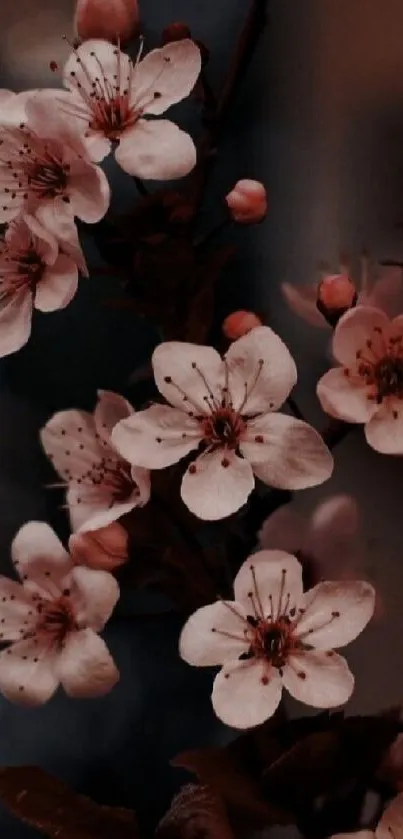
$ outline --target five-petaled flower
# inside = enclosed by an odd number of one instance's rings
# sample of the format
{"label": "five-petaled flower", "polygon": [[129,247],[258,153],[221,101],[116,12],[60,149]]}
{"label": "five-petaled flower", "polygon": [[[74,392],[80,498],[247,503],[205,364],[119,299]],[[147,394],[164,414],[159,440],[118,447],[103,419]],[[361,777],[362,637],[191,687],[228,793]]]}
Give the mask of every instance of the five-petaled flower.
{"label": "five-petaled flower", "polygon": [[400,793],[388,803],[374,831],[373,830],[365,829],[349,833],[339,834],[334,834],[330,839],[400,839],[402,834],[403,822],[403,793]]}
{"label": "five-petaled flower", "polygon": [[281,340],[269,327],[262,326],[254,329],[232,344],[223,360],[213,348],[178,342],[168,342],[157,347],[152,358],[155,380],[160,391],[173,407],[157,404],[118,423],[112,435],[113,442],[120,453],[132,463],[152,469],[159,469],[169,466],[202,446],[204,451],[188,467],[182,481],[181,498],[193,513],[205,520],[221,519],[235,512],[245,503],[255,484],[254,475],[274,487],[296,490],[320,484],[330,476],[333,466],[332,456],[317,432],[306,423],[286,415],[273,413],[283,404],[296,380],[296,366],[288,350]]}
{"label": "five-petaled flower", "polygon": [[169,44],[151,52],[141,61],[141,51],[135,64],[129,57],[107,41],[95,39],[86,42],[74,50],[64,69],[64,82],[70,94],[54,93],[61,109],[81,125],[92,159],[98,162],[108,154],[114,142],[118,143],[115,154],[117,162],[128,173],[141,178],[168,180],[184,176],[192,170],[196,161],[196,151],[192,138],[170,121],[154,118],[162,114],[171,106],[189,95],[197,80],[201,69],[201,57],[199,47],[189,39]]}
{"label": "five-petaled flower", "polygon": [[33,307],[43,312],[48,312],[63,308],[71,301],[77,289],[78,279],[78,268],[76,262],[68,255],[60,252],[59,243],[53,235],[34,217],[27,214],[11,223],[0,246],[0,357],[13,353],[19,349],[28,341],[31,331],[31,324]]}
{"label": "five-petaled flower", "polygon": [[185,661],[196,666],[223,665],[214,682],[212,700],[215,712],[222,721],[235,728],[248,728],[261,724],[274,713],[280,701],[283,686],[297,699],[316,708],[331,708],[345,703],[353,692],[354,679],[344,658],[333,651],[334,647],[343,647],[356,638],[371,618],[374,610],[374,588],[364,581],[322,582],[304,594],[302,584],[302,568],[296,557],[281,551],[260,551],[246,560],[234,580],[234,601],[219,601],[199,609],[189,618],[182,631],[180,641],[180,654]]}
{"label": "five-petaled flower", "polygon": [[328,371],[318,382],[317,393],[323,409],[330,415],[348,422],[365,424],[365,433],[368,444],[378,451],[387,454],[403,455],[403,316],[390,320],[383,311],[370,307],[360,307],[346,313],[339,322],[333,337],[333,354],[341,366]]}
{"label": "five-petaled flower", "polygon": [[53,226],[55,215],[63,223],[66,217],[78,217],[87,223],[95,223],[103,217],[109,207],[110,191],[108,180],[102,170],[91,161],[84,141],[74,122],[67,120],[55,103],[54,98],[45,91],[43,95],[38,92],[25,102],[26,121],[14,126],[0,123],[0,222],[9,222],[22,212],[32,213],[41,208],[41,220],[46,226],[46,216],[48,213]]}
{"label": "five-petaled flower", "polygon": [[29,522],[20,529],[12,543],[12,559],[23,584],[4,577],[0,577],[0,641],[12,643],[0,653],[0,690],[8,699],[27,705],[39,705],[50,699],[60,683],[71,697],[92,697],[104,695],[113,687],[119,678],[119,674],[104,642],[98,635],[111,615],[119,596],[119,587],[112,575],[105,571],[73,566],[69,555],[49,526],[41,522]]}
{"label": "five-petaled flower", "polygon": [[83,531],[93,531],[105,527],[133,509],[146,503],[150,495],[150,476],[148,470],[138,467],[133,467],[119,455],[111,442],[111,432],[118,421],[135,413],[130,404],[120,395],[107,391],[100,391],[94,414],[78,410],[69,410],[56,413],[41,430],[41,439],[44,449],[67,488],[67,504],[73,529]]}

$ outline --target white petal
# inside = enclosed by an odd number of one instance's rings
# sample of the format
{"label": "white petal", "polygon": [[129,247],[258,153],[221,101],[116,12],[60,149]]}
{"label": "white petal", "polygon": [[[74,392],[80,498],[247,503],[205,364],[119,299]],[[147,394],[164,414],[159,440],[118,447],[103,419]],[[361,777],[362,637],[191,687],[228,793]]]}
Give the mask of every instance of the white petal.
{"label": "white petal", "polygon": [[131,128],[126,130],[115,153],[116,160],[125,172],[146,180],[170,180],[183,177],[193,169],[196,163],[196,149],[191,137],[168,120],[147,120],[141,119]]}
{"label": "white petal", "polygon": [[81,159],[72,161],[67,186],[67,193],[70,200],[70,206],[73,214],[88,223],[96,223],[104,216],[109,206],[110,196],[110,187],[105,174],[100,168]]}
{"label": "white petal", "polygon": [[295,363],[285,344],[273,330],[266,326],[261,326],[255,328],[232,344],[226,355],[226,360],[229,370],[229,386],[232,402],[235,408],[245,415],[252,415],[278,409],[284,402],[297,381],[297,372]]}
{"label": "white petal", "polygon": [[[55,264],[58,254],[58,244],[53,234],[43,226],[38,216],[25,213],[23,219],[23,223],[28,229],[35,239],[35,244],[38,249],[45,264],[51,266]],[[31,245],[32,236],[30,236],[27,246]]]}
{"label": "white petal", "polygon": [[305,552],[306,548],[306,540],[308,532],[308,522],[296,511],[292,505],[286,504],[273,512],[265,521],[259,533],[259,544],[262,549],[279,549],[295,555],[298,551]]}
{"label": "white petal", "polygon": [[165,342],[157,347],[153,354],[152,361],[156,385],[161,393],[172,405],[183,410],[196,412],[202,414],[210,413],[209,404],[221,405],[222,395],[222,389],[225,384],[225,374],[223,362],[216,350],[211,347],[201,346],[183,342]]}
{"label": "white petal", "polygon": [[66,642],[57,662],[57,673],[65,690],[68,695],[77,698],[86,698],[102,696],[109,692],[119,680],[119,673],[104,641],[90,629],[85,629],[81,631],[72,633],[67,637]]}
{"label": "white petal", "polygon": [[319,649],[326,650],[347,645],[359,635],[372,617],[375,605],[375,592],[370,583],[363,581],[347,581],[335,582],[328,581],[320,583],[305,594],[301,606],[305,611],[298,623],[297,635],[305,642]]}
{"label": "white petal", "polygon": [[378,410],[365,426],[365,434],[368,444],[377,451],[384,454],[399,455],[403,455],[403,412],[401,402],[397,400],[390,399],[389,404],[386,402],[381,406],[377,406]]}
{"label": "white petal", "polygon": [[245,632],[247,628],[246,613],[240,604],[230,601],[218,601],[199,609],[189,618],[182,630],[179,643],[180,656],[189,664],[197,666],[212,666],[222,664],[226,661],[232,661],[249,650],[249,645],[245,638]]}
{"label": "white petal", "polygon": [[57,206],[54,201],[53,203],[38,207],[36,211],[35,215],[42,223],[46,222],[46,228],[57,241],[59,243],[60,249],[74,261],[82,275],[88,277],[88,271],[85,259],[80,243],[76,226],[73,217],[68,214],[61,215],[57,211]]}
{"label": "white petal", "polygon": [[285,299],[292,311],[312,326],[323,328],[329,328],[329,326],[317,307],[317,301],[318,287],[316,283],[311,285],[295,286],[285,282],[281,284],[281,290]]}
{"label": "white petal", "polygon": [[285,614],[293,616],[300,603],[303,594],[302,579],[302,567],[296,557],[280,550],[262,550],[249,557],[242,565],[234,581],[235,600],[243,605],[249,615],[276,618],[281,615]]}
{"label": "white petal", "polygon": [[118,452],[132,464],[151,469],[157,469],[164,468],[178,461],[198,446],[202,436],[199,424],[183,411],[163,405],[156,404],[145,410],[135,413],[127,419],[119,422],[112,432],[112,442]]}
{"label": "white petal", "polygon": [[77,266],[72,259],[64,254],[60,254],[53,266],[46,268],[42,275],[41,279],[36,286],[35,297],[35,307],[42,312],[49,312],[64,308],[72,299],[77,291],[78,283],[78,271]]}
{"label": "white petal", "polygon": [[20,641],[0,653],[0,690],[7,699],[26,706],[35,706],[40,705],[49,700],[58,687],[59,681],[54,668],[55,657],[48,644],[41,644],[34,638]]}
{"label": "white petal", "polygon": [[67,410],[55,414],[46,424],[39,434],[44,449],[60,476],[68,482],[73,481],[83,482],[88,472],[106,456],[112,451],[99,439],[97,439],[95,425],[93,416],[87,412],[76,410]]}
{"label": "white petal", "polygon": [[394,317],[403,313],[403,269],[399,266],[381,266],[380,271],[380,277],[375,283],[369,296],[368,305],[381,309],[390,317]]}
{"label": "white petal", "polygon": [[278,672],[266,662],[254,659],[248,661],[234,662],[225,666],[215,678],[212,696],[212,702],[216,714],[224,723],[234,728],[243,729],[250,728],[261,724],[267,719],[273,715],[280,701],[282,692],[282,682]]}
{"label": "white petal", "polygon": [[234,513],[244,505],[253,489],[255,483],[251,466],[247,461],[238,457],[235,452],[218,449],[212,452],[201,455],[186,471],[182,480],[181,491],[182,500],[195,515],[202,519],[211,521],[224,518]]}
{"label": "white petal", "polygon": [[134,410],[128,401],[122,396],[113,392],[104,390],[98,390],[98,399],[94,413],[94,420],[97,432],[103,438],[109,443],[112,431],[119,421],[132,415]]}
{"label": "white petal", "polygon": [[[255,475],[273,487],[292,490],[302,489],[320,484],[331,476],[333,469],[333,457],[317,431],[306,423],[292,417],[280,414],[269,414],[248,422],[247,435],[240,446],[242,454],[251,461]],[[263,437],[263,441],[256,442],[256,437]]]}
{"label": "white petal", "polygon": [[126,502],[116,502],[112,492],[100,487],[93,487],[83,484],[78,487],[76,485],[70,486],[66,496],[66,501],[69,509],[71,525],[74,531],[85,532],[95,531],[115,522],[138,506],[142,506],[143,503],[136,488]]}
{"label": "white petal", "polygon": [[0,308],[0,357],[6,356],[17,351],[28,342],[31,332],[31,326],[33,303],[33,298],[31,293],[23,290],[16,294],[6,298]]}
{"label": "white petal", "polygon": [[[79,98],[80,90],[90,95],[93,93],[92,83],[97,79],[97,91],[105,91],[105,97],[109,100],[111,89],[115,90],[117,81],[116,77],[119,69],[122,86],[130,76],[130,60],[128,56],[108,41],[101,38],[94,38],[85,41],[70,55],[64,67],[63,74],[63,80],[66,87]],[[81,101],[83,105],[88,99],[83,95]]]}
{"label": "white petal", "polygon": [[24,588],[31,592],[47,597],[58,597],[63,589],[63,581],[72,564],[68,553],[50,526],[43,522],[31,521],[22,526],[16,535],[11,546],[11,554],[14,565],[24,583]]}
{"label": "white petal", "polygon": [[351,379],[345,372],[343,368],[332,368],[319,381],[317,385],[317,395],[323,409],[329,415],[347,422],[364,423],[368,421],[379,408],[376,402],[372,399],[368,399],[369,389],[366,385],[364,380],[355,376]]}
{"label": "white petal", "polygon": [[36,603],[30,592],[22,585],[12,580],[5,577],[0,577],[0,642],[18,640],[34,626],[37,618]]}
{"label": "white petal", "polygon": [[137,65],[132,77],[131,94],[131,99],[137,107],[144,107],[146,114],[161,115],[169,107],[187,97],[193,89],[201,70],[201,57],[200,50],[194,42],[189,39],[184,39],[180,41],[170,43],[159,49],[153,50]]}
{"label": "white petal", "polygon": [[368,339],[373,339],[379,329],[388,331],[389,325],[389,320],[385,313],[378,309],[371,307],[359,306],[350,310],[340,319],[334,333],[333,340],[333,352],[336,359],[342,364],[348,366],[356,363],[356,354],[365,348]]}
{"label": "white petal", "polygon": [[354,678],[344,658],[332,651],[327,652],[314,650],[307,652],[298,652],[289,657],[288,661],[283,671],[283,684],[293,697],[306,704],[316,708],[330,708],[339,706],[347,702],[351,695],[354,687]]}
{"label": "white petal", "polygon": [[357,502],[350,496],[346,495],[335,495],[320,503],[313,514],[309,527],[306,550],[320,565],[321,577],[325,576],[328,571],[337,579],[337,571],[352,570],[360,564],[362,549],[359,530],[359,514]]}
{"label": "white petal", "polygon": [[403,793],[401,792],[387,805],[376,829],[375,834],[376,839],[400,839],[403,831]]}
{"label": "white petal", "polygon": [[71,596],[75,609],[79,625],[88,627],[96,631],[101,630],[109,619],[119,598],[119,585],[113,576],[106,571],[89,568],[85,566],[75,566],[71,573]]}

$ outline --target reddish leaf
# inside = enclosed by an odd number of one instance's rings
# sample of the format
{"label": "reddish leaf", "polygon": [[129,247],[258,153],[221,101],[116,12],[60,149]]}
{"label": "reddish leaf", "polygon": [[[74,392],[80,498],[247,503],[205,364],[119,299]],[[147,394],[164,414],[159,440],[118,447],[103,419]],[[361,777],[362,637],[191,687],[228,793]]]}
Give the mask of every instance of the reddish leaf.
{"label": "reddish leaf", "polygon": [[173,801],[169,810],[159,824],[156,833],[156,839],[202,839],[234,839],[227,817],[225,809],[221,801],[208,787],[195,784],[189,784],[183,788]]}

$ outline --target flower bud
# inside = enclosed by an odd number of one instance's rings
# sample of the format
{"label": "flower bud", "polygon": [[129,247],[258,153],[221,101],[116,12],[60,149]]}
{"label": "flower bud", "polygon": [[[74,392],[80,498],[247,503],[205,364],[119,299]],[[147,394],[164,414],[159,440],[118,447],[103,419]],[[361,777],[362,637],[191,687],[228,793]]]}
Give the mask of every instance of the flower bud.
{"label": "flower bud", "polygon": [[226,202],[231,216],[234,221],[245,224],[261,222],[266,217],[268,204],[266,190],[263,184],[257,181],[251,180],[240,180],[226,197]]}
{"label": "flower bud", "polygon": [[111,572],[125,563],[128,557],[128,533],[118,522],[114,522],[109,525],[96,531],[73,534],[70,538],[69,545],[72,561],[78,565],[84,565],[94,569],[105,570]]}
{"label": "flower bud", "polygon": [[180,22],[176,22],[166,26],[162,33],[162,45],[173,42],[192,38],[191,29],[184,23]]}
{"label": "flower bud", "polygon": [[96,38],[101,38],[116,43],[117,41],[126,42],[138,32],[139,26],[139,13],[138,0],[77,0],[75,16],[75,29],[79,38],[84,41]]}
{"label": "flower bud", "polygon": [[326,319],[330,325],[335,326],[342,315],[356,304],[357,298],[357,294],[355,286],[347,273],[339,273],[341,274],[328,275],[324,276],[318,286],[317,303],[317,307]]}
{"label": "flower bud", "polygon": [[232,313],[225,318],[222,325],[222,330],[225,336],[230,340],[236,340],[249,332],[254,328],[262,325],[262,322],[258,316],[253,312],[243,311],[240,310]]}

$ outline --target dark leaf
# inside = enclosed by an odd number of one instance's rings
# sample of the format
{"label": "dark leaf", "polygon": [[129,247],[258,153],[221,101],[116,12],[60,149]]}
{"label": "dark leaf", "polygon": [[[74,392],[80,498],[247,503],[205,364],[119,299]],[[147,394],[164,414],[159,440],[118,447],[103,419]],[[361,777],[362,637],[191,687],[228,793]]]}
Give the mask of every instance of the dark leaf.
{"label": "dark leaf", "polygon": [[76,793],[58,779],[37,767],[6,767],[0,770],[0,797],[5,806],[19,819],[42,832],[52,839],[114,839],[137,839],[138,833],[136,818],[132,811],[98,805],[88,798]]}
{"label": "dark leaf", "polygon": [[225,808],[219,798],[208,787],[195,784],[189,784],[183,788],[173,801],[169,810],[159,824],[156,833],[156,839],[232,839],[233,835],[227,817]]}

